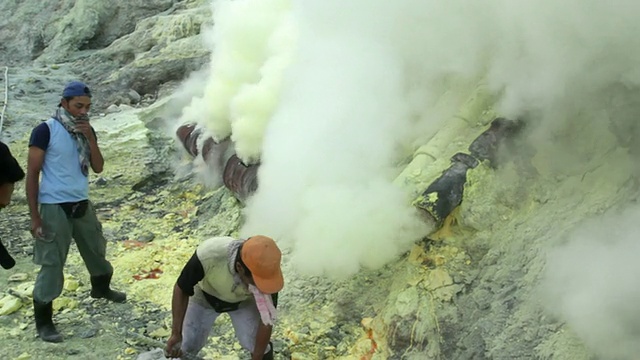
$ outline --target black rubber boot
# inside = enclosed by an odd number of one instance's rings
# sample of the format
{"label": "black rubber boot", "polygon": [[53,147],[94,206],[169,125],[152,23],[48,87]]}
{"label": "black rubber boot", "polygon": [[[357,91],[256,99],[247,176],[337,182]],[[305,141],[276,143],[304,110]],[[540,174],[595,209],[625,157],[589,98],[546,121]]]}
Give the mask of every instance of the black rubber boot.
{"label": "black rubber boot", "polygon": [[39,337],[44,341],[49,342],[58,343],[63,341],[63,337],[56,329],[53,323],[52,318],[53,311],[51,302],[47,303],[41,303],[34,300],[33,302],[34,308],[34,312],[36,327]]}
{"label": "black rubber boot", "polygon": [[265,353],[262,359],[263,360],[273,360],[274,358],[274,354],[273,345],[271,341],[269,344],[270,348],[269,352]]}
{"label": "black rubber boot", "polygon": [[94,298],[102,298],[118,303],[124,303],[126,300],[126,294],[122,292],[115,291],[110,289],[110,285],[112,274],[107,274],[103,275],[95,276],[90,277],[92,288],[90,296]]}

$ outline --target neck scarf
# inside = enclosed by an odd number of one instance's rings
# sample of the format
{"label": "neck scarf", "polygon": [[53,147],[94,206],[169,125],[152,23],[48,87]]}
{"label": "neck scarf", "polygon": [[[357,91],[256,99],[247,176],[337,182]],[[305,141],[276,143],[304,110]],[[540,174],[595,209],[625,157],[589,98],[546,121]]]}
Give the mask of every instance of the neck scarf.
{"label": "neck scarf", "polygon": [[[277,317],[277,312],[273,303],[271,296],[263,293],[256,287],[253,285],[248,285],[248,289],[254,297],[256,305],[261,317],[262,322],[266,325],[273,325]],[[231,242],[228,248],[228,256],[229,270],[233,276],[234,280],[234,285],[232,290],[235,290],[239,285],[243,285],[242,280],[235,268],[235,264],[240,246],[244,243],[244,240],[236,240]]]}
{"label": "neck scarf", "polygon": [[76,142],[79,155],[79,163],[82,173],[87,177],[89,173],[90,157],[90,148],[88,140],[83,134],[76,131],[75,128],[77,121],[87,121],[90,119],[86,115],[76,118],[72,116],[60,106],[56,111],[54,117],[68,132],[72,136]]}
{"label": "neck scarf", "polygon": [[273,304],[271,296],[263,293],[254,285],[249,285],[248,287],[249,291],[253,294],[256,304],[262,320],[263,324],[268,325],[273,325],[277,317],[277,312]]}

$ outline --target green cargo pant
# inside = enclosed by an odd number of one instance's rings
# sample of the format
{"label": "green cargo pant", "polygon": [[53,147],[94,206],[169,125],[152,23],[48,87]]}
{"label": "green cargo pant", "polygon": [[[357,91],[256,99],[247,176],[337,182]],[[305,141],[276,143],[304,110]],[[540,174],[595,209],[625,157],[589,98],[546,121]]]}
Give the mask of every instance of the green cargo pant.
{"label": "green cargo pant", "polygon": [[93,205],[89,202],[87,210],[84,216],[80,218],[68,218],[63,209],[58,204],[40,204],[40,213],[44,237],[35,239],[34,254],[34,263],[42,266],[35,282],[33,293],[33,299],[39,302],[46,303],[50,302],[61,294],[64,282],[63,270],[71,243],[71,238],[75,240],[79,252],[91,276],[98,276],[112,273],[113,269],[110,263],[106,259],[106,241],[102,232],[102,226],[97,218]]}

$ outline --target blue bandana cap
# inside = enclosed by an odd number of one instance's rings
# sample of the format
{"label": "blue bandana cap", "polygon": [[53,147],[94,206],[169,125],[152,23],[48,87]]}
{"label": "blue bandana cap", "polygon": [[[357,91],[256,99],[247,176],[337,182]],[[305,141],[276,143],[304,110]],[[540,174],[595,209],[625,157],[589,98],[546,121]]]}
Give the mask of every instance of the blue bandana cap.
{"label": "blue bandana cap", "polygon": [[78,81],[72,81],[66,85],[63,91],[62,97],[65,98],[70,97],[85,96],[92,97],[91,92],[88,86],[82,82]]}

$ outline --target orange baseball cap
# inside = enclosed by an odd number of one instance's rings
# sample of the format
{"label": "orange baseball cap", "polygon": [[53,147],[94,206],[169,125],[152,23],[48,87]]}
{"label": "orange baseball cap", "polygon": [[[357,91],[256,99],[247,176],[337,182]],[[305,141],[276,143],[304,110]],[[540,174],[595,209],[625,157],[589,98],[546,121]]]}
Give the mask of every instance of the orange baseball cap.
{"label": "orange baseball cap", "polygon": [[256,286],[260,291],[266,294],[271,294],[279,292],[284,287],[284,281],[281,269],[281,252],[274,240],[266,236],[260,235],[256,235],[247,239],[242,246],[241,253],[241,259],[251,272]]}

